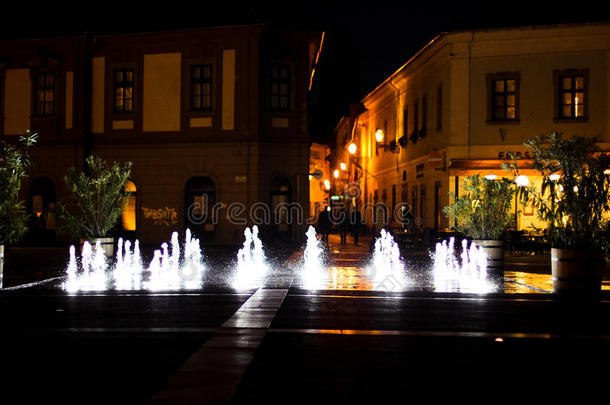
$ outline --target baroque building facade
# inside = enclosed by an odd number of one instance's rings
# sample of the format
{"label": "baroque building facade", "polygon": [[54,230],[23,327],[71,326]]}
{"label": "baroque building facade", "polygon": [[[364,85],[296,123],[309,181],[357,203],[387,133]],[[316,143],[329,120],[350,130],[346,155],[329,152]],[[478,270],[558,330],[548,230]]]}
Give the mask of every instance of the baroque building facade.
{"label": "baroque building facade", "polygon": [[[513,156],[519,156],[520,173],[532,184],[540,183],[539,175],[530,167],[532,158],[523,143],[526,139],[555,130],[567,136],[598,137],[603,150],[610,150],[610,133],[608,125],[609,97],[610,24],[597,23],[464,31],[440,34],[361,100],[363,109],[343,118],[337,127],[332,170],[342,162],[352,162],[344,176],[346,182],[359,183],[360,195],[350,203],[361,208],[366,203],[384,202],[388,208],[390,222],[395,222],[398,213],[394,208],[405,202],[410,207],[417,227],[421,230],[448,230],[455,220],[443,216],[442,209],[460,192],[464,177],[475,173],[484,176],[512,177],[501,166]],[[541,226],[532,208],[516,205],[518,230]],[[369,226],[375,227],[374,215],[366,215]],[[352,143],[355,154],[347,150]]]}
{"label": "baroque building facade", "polygon": [[127,186],[130,198],[116,233],[138,237],[145,245],[167,240],[171,232],[189,228],[205,242],[223,244],[241,243],[244,226],[259,223],[264,236],[299,239],[304,225],[288,221],[286,213],[273,211],[282,203],[300,205],[307,212],[309,204],[309,137],[307,125],[307,98],[322,40],[319,33],[272,29],[264,25],[243,25],[160,32],[5,41],[0,41],[0,135],[9,141],[28,129],[39,134],[39,141],[32,151],[33,166],[29,181],[22,190],[40,232],[51,234],[56,224],[48,219],[54,203],[70,199],[62,179],[69,167],[83,168],[85,158],[93,154],[110,161],[133,161],[132,177]]}

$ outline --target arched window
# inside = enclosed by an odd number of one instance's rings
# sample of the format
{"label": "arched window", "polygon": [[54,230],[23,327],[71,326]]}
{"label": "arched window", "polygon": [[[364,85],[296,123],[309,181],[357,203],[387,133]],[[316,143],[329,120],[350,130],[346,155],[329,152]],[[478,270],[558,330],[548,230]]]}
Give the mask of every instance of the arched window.
{"label": "arched window", "polygon": [[136,214],[137,210],[136,206],[137,202],[137,189],[134,181],[128,180],[125,185],[124,190],[128,195],[126,204],[123,210],[121,219],[122,223],[122,229],[125,231],[136,231],[137,224],[136,223]]}
{"label": "arched window", "polygon": [[289,179],[283,176],[276,176],[271,183],[271,202],[273,215],[279,232],[286,232],[289,230],[288,223],[290,222],[288,217],[289,213],[289,207],[283,205],[291,202],[291,188]]}
{"label": "arched window", "polygon": [[40,177],[33,179],[30,185],[30,200],[33,224],[31,231],[54,231],[56,227],[55,215],[54,211],[57,196],[55,186],[52,180],[46,177]]}
{"label": "arched window", "polygon": [[204,241],[212,241],[215,229],[212,208],[214,206],[216,198],[216,193],[214,181],[207,177],[196,177],[190,179],[187,183],[185,189],[185,226],[190,229],[194,236]]}
{"label": "arched window", "polygon": [[50,204],[54,205],[56,201],[56,190],[53,181],[45,177],[40,177],[33,180],[30,187],[31,203],[32,213],[38,217],[41,217],[48,213],[49,209],[54,207]]}

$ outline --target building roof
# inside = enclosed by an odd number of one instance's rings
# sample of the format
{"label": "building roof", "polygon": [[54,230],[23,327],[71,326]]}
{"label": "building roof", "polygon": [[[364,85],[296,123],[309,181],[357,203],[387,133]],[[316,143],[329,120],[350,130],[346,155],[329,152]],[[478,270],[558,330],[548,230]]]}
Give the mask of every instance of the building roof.
{"label": "building roof", "polygon": [[610,28],[610,21],[606,22],[570,23],[522,26],[500,27],[460,30],[440,33],[411,57],[393,73],[389,76],[381,83],[361,99],[363,103],[391,81],[424,54],[440,42],[444,38],[466,34],[470,34],[504,32],[508,33],[513,32],[520,32],[528,30],[533,31],[538,31],[554,29],[564,29],[590,27],[599,27],[601,26]]}

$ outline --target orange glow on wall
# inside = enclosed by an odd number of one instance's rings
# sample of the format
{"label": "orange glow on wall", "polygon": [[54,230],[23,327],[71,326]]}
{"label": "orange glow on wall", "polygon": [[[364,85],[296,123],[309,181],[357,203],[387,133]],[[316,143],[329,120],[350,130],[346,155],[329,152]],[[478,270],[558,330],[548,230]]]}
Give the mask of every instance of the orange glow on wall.
{"label": "orange glow on wall", "polygon": [[127,198],[127,202],[123,210],[122,215],[122,226],[124,230],[129,231],[136,231],[136,187],[134,183],[128,180],[126,184],[124,189],[129,195]]}

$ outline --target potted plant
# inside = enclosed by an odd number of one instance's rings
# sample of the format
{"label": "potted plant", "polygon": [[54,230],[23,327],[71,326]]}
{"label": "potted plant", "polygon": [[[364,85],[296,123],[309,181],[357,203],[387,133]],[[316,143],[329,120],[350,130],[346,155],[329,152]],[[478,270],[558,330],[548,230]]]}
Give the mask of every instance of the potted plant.
{"label": "potted plant", "polygon": [[17,242],[27,230],[27,224],[28,216],[26,212],[24,201],[20,199],[19,193],[23,179],[27,177],[27,171],[30,165],[29,147],[35,143],[38,135],[28,132],[23,136],[19,137],[19,141],[16,145],[12,145],[2,140],[0,146],[0,258],[0,288],[2,287],[4,252],[4,244]]}
{"label": "potted plant", "polygon": [[89,174],[78,171],[74,168],[69,169],[68,174],[64,177],[64,181],[72,196],[74,207],[70,210],[63,204],[59,204],[59,215],[61,222],[61,229],[70,233],[74,236],[89,240],[92,245],[100,241],[107,257],[112,257],[114,252],[114,238],[106,236],[117,222],[123,210],[128,198],[128,194],[125,190],[125,185],[130,175],[132,163],[128,162],[122,164],[115,162],[110,166],[99,157],[90,156],[85,160]]}
{"label": "potted plant", "polygon": [[534,153],[534,168],[541,172],[542,184],[539,189],[527,188],[523,196],[523,200],[534,205],[540,218],[548,223],[548,235],[551,248],[551,260],[554,291],[558,293],[571,292],[584,293],[599,292],[601,288],[601,278],[604,265],[604,253],[608,251],[609,241],[608,225],[610,182],[610,155],[597,147],[597,138],[575,137],[565,140],[560,133],[554,132],[549,135],[532,138],[525,143]]}
{"label": "potted plant", "polygon": [[515,191],[513,182],[505,178],[494,180],[474,175],[466,178],[463,185],[464,192],[456,198],[451,205],[444,207],[443,211],[447,217],[453,216],[456,220],[455,230],[463,234],[468,238],[472,240],[484,250],[488,258],[488,270],[503,270],[505,245],[501,237],[514,220],[511,212],[511,201]]}

